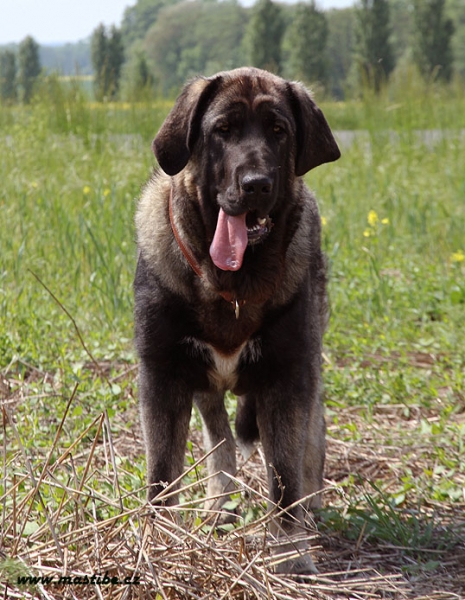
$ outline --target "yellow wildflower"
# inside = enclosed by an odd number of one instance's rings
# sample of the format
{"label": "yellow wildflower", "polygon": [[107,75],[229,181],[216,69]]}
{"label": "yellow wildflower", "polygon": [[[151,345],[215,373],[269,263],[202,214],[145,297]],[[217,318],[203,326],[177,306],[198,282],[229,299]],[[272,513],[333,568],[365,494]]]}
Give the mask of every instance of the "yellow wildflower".
{"label": "yellow wildflower", "polygon": [[87,195],[91,192],[91,190],[90,186],[86,185],[85,187],[84,185],[83,192],[86,196]]}
{"label": "yellow wildflower", "polygon": [[389,219],[387,218],[383,218],[381,221],[382,224],[385,225],[389,224]]}
{"label": "yellow wildflower", "polygon": [[368,237],[367,238],[371,236],[372,234],[372,230],[368,229],[364,229],[366,230],[363,233],[364,237]]}
{"label": "yellow wildflower", "polygon": [[379,220],[378,215],[375,210],[370,210],[368,214],[367,220],[369,225],[372,227],[375,227]]}
{"label": "yellow wildflower", "polygon": [[327,218],[323,216],[321,216],[321,223],[323,227],[327,225]]}
{"label": "yellow wildflower", "polygon": [[108,188],[107,188],[103,191],[103,196],[106,198],[109,194],[110,196],[111,190]]}
{"label": "yellow wildflower", "polygon": [[455,263],[462,262],[465,260],[465,254],[462,250],[458,250],[458,251],[453,253],[450,258],[452,262],[457,262]]}

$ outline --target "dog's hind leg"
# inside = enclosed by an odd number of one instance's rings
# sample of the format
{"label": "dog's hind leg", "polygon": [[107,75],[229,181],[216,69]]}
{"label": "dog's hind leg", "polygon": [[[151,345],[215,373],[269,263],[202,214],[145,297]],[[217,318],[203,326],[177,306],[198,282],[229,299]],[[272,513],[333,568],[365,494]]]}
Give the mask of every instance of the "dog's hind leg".
{"label": "dog's hind leg", "polygon": [[[235,443],[229,423],[228,416],[224,403],[224,394],[218,392],[210,393],[196,394],[194,400],[202,417],[204,440],[207,452],[219,445],[217,449],[207,457],[207,467],[209,476],[207,493],[208,497],[206,505],[209,510],[219,510],[229,499],[227,492],[233,491],[234,487],[227,473],[235,475],[236,471]],[[227,513],[220,519],[223,523],[236,519],[232,513]]]}
{"label": "dog's hind leg", "polygon": [[251,455],[255,448],[255,442],[259,440],[259,434],[256,417],[256,405],[253,397],[244,395],[237,398],[237,406],[235,424],[237,443],[243,457],[246,461]]}

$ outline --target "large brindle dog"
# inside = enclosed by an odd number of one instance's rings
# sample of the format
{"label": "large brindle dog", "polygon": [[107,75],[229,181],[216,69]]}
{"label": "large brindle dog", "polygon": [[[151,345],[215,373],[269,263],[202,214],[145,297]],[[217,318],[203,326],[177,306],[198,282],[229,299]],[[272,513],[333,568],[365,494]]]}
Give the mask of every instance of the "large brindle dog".
{"label": "large brindle dog", "polygon": [[[261,441],[268,466],[270,501],[288,512],[272,521],[278,555],[297,548],[298,558],[282,560],[278,572],[307,573],[315,571],[305,540],[295,541],[304,524],[304,509],[297,501],[313,494],[306,507],[319,507],[325,451],[325,428],[321,395],[321,365],[322,337],[327,317],[325,262],[320,246],[320,219],[315,199],[300,177],[320,164],[336,160],[341,155],[324,116],[302,84],[286,81],[260,69],[242,68],[205,78],[200,76],[186,85],[152,144],[161,170],[156,171],[145,187],[136,214],[138,262],[135,280],[135,338],[140,361],[140,409],[148,462],[149,500],[156,502],[156,495],[181,475],[193,401],[201,412],[207,449],[222,443],[208,458],[210,507],[220,510],[233,486],[227,474],[236,474],[235,443],[224,404],[224,394],[228,389],[237,395],[236,435],[241,446],[249,449],[257,439]],[[172,495],[167,504],[176,502]]]}

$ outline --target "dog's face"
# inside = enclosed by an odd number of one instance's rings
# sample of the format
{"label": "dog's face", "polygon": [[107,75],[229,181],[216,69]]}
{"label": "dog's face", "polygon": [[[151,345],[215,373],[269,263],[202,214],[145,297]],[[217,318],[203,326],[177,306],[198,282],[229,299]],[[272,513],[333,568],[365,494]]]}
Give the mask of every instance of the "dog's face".
{"label": "dog's face", "polygon": [[[203,118],[202,127],[202,140],[197,144],[207,149],[209,179],[208,184],[210,197],[215,198],[219,209],[215,232],[209,252],[215,265],[222,270],[238,270],[241,266],[245,249],[249,246],[262,243],[269,234],[273,225],[272,215],[277,208],[278,200],[284,199],[286,182],[281,176],[290,170],[284,167],[295,153],[294,140],[294,123],[290,113],[283,105],[275,89],[272,94],[257,80],[236,80],[228,85],[224,93],[216,95]],[[222,157],[221,161],[216,160],[218,156]]]}
{"label": "dog's face", "polygon": [[[219,206],[229,214],[238,215],[248,211],[256,213],[259,218],[265,218],[274,207],[280,187],[280,169],[295,152],[293,137],[295,126],[290,114],[285,108],[279,95],[260,90],[257,85],[244,85],[239,79],[228,86],[227,94],[218,95],[213,101],[203,120],[203,144],[208,150],[211,163],[214,169],[215,193]],[[221,164],[214,159],[218,156],[223,156]]]}
{"label": "dog's face", "polygon": [[215,265],[223,271],[235,271],[241,269],[246,248],[264,242],[273,227],[273,215],[283,210],[293,180],[317,165],[338,159],[339,151],[324,117],[303,86],[297,83],[291,83],[258,69],[244,68],[207,78],[199,78],[186,86],[154,141],[153,148],[161,168],[170,175],[178,174],[190,162],[190,172],[195,174],[197,185],[206,192],[210,201],[206,229],[211,231],[210,255]]}

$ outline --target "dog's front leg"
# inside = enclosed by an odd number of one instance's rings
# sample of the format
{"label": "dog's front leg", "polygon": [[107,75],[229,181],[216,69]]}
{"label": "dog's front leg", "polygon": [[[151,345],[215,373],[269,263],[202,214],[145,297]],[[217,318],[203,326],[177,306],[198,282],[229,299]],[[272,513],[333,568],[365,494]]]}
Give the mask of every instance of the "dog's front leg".
{"label": "dog's front leg", "polygon": [[[145,441],[147,461],[148,500],[153,501],[159,493],[165,489],[166,485],[176,480],[182,473],[190,418],[192,407],[192,394],[184,384],[171,377],[161,376],[157,371],[156,366],[149,361],[141,360],[139,372],[139,394],[141,423]],[[165,505],[175,505],[178,500],[176,495],[170,495],[164,500],[159,500]]]}
{"label": "dog's front leg", "polygon": [[270,529],[276,541],[274,552],[277,556],[291,552],[298,556],[281,560],[276,569],[280,573],[306,574],[316,573],[316,569],[310,556],[302,506],[296,503],[304,496],[304,467],[308,438],[310,411],[309,401],[305,399],[306,393],[301,389],[297,390],[291,383],[286,387],[279,385],[257,397],[257,423],[267,463],[270,499],[279,516],[273,519]]}

